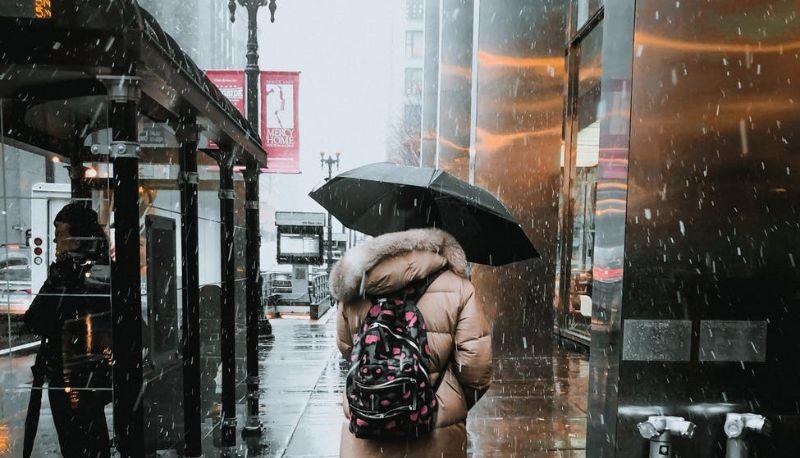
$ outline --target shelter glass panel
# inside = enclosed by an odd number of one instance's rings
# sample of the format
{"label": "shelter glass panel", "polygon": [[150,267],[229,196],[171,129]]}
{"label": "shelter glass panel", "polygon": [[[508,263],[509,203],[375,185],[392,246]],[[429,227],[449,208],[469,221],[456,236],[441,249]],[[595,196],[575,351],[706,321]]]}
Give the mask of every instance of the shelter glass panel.
{"label": "shelter glass panel", "polygon": [[107,156],[93,153],[90,145],[103,143],[108,126],[104,97],[81,97],[65,100],[46,100],[33,105],[18,99],[0,99],[0,284],[0,455],[22,454],[26,421],[32,426],[35,417],[38,433],[32,445],[32,456],[40,456],[59,448],[64,455],[89,454],[110,448],[109,432],[112,422],[112,332],[111,325],[110,264],[113,254],[110,205],[107,174],[110,169]]}
{"label": "shelter glass panel", "polygon": [[144,376],[143,402],[145,421],[145,453],[154,454],[158,451],[177,450],[183,435],[183,379],[181,353],[182,283],[181,266],[181,215],[179,180],[179,155],[172,130],[164,124],[145,123],[140,132],[143,145],[139,167],[140,191],[140,262],[143,324],[142,329]]}
{"label": "shelter glass panel", "polygon": [[198,157],[199,184],[198,189],[198,245],[200,297],[200,372],[202,433],[204,437],[204,444],[212,444],[214,430],[219,427],[221,420],[221,366],[220,353],[221,269],[221,233],[220,206],[218,197],[219,185],[219,165],[209,156],[201,153]]}

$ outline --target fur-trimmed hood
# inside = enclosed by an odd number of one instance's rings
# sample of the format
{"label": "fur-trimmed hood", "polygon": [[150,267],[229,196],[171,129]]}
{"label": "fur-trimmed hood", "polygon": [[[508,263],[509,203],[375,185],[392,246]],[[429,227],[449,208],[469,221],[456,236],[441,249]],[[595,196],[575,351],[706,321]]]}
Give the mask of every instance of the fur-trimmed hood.
{"label": "fur-trimmed hood", "polygon": [[374,238],[350,249],[338,263],[332,269],[329,283],[331,293],[337,300],[345,302],[359,296],[363,293],[365,277],[373,268],[385,260],[413,252],[427,252],[434,253],[444,258],[448,269],[460,276],[467,278],[467,260],[463,249],[453,236],[439,229],[414,229],[405,231],[385,234]]}

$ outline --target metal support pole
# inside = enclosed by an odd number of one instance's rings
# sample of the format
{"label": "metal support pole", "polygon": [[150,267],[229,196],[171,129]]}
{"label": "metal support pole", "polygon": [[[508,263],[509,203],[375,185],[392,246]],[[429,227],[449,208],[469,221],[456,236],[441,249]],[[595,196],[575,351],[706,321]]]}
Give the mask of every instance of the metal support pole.
{"label": "metal support pole", "polygon": [[[246,269],[247,313],[246,356],[248,396],[247,403],[247,423],[242,431],[242,435],[255,435],[260,434],[262,427],[259,418],[259,384],[258,359],[259,320],[263,318],[262,293],[260,274],[260,244],[259,197],[259,166],[255,163],[249,163],[245,172],[246,200],[245,204],[246,224]],[[269,336],[273,335],[269,329]]]}
{"label": "metal support pole", "polygon": [[332,251],[333,247],[332,232],[332,216],[330,212],[328,212],[327,219],[327,237],[328,241],[327,254],[327,261],[326,259],[327,267],[327,272],[329,276],[332,269],[333,263],[333,256]]}
{"label": "metal support pole", "polygon": [[[327,234],[328,245],[327,250],[326,269],[329,280],[332,268],[333,260],[332,251],[333,247],[332,232],[332,216],[329,212],[327,216],[328,220],[327,222],[328,236]],[[326,182],[332,179],[333,167],[335,164],[338,171],[340,162],[340,153],[336,152],[336,157],[334,160],[330,155],[325,159],[325,152],[321,152],[320,155],[322,167],[323,166],[327,165],[328,169],[328,174],[325,180]]]}
{"label": "metal support pole", "polygon": [[247,88],[247,118],[253,128],[257,129],[259,125],[258,80],[260,71],[259,66],[257,23],[257,16],[258,10],[263,4],[259,2],[251,2],[246,5],[248,16],[248,37],[246,58],[247,62],[245,69]]}
{"label": "metal support pole", "polygon": [[180,145],[180,179],[182,262],[182,331],[184,418],[184,439],[185,445],[184,456],[197,457],[202,455],[201,416],[200,357],[199,265],[198,238],[198,190],[197,151],[199,127],[194,116],[187,116],[181,119],[176,129],[176,136]]}
{"label": "metal support pole", "polygon": [[139,181],[138,176],[139,154],[137,124],[139,96],[137,80],[127,77],[122,77],[109,84],[110,118],[112,137],[110,153],[113,163],[113,192],[115,260],[112,264],[113,376],[113,390],[114,426],[118,452],[124,457],[144,457],[144,423],[142,403],[143,393],[142,343],[140,257]]}
{"label": "metal support pole", "polygon": [[224,453],[232,452],[236,444],[236,386],[235,374],[236,370],[235,351],[235,264],[234,241],[234,206],[233,170],[231,165],[226,163],[220,163],[220,187],[219,191],[220,213],[222,222],[221,235],[221,261],[222,283],[221,318],[220,339],[221,343],[222,383],[222,444]]}

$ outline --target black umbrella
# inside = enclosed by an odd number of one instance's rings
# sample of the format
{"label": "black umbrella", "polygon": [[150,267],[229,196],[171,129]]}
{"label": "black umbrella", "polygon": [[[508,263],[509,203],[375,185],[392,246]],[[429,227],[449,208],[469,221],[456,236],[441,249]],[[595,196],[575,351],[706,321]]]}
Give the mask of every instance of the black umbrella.
{"label": "black umbrella", "polygon": [[31,369],[33,374],[33,379],[25,423],[23,447],[23,458],[28,458],[31,456],[38,427],[41,406],[42,394],[42,390],[45,374],[43,350],[45,343],[43,339],[40,345],[41,346],[36,356],[34,365]]}
{"label": "black umbrella", "polygon": [[496,266],[540,256],[519,224],[501,202],[486,190],[466,183],[441,170],[402,166],[389,163],[381,163],[364,166],[342,173],[310,193],[311,197],[349,228],[372,236],[415,228],[436,227],[453,235],[463,247],[469,261]]}

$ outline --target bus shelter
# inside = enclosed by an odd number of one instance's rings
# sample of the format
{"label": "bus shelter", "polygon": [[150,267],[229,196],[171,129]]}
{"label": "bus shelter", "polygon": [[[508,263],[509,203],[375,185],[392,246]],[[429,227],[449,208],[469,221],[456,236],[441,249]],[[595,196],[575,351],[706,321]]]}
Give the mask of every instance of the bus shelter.
{"label": "bus shelter", "polygon": [[[237,434],[236,399],[247,399],[246,420],[237,422],[247,432],[259,431],[257,345],[260,308],[258,174],[268,159],[255,130],[148,13],[133,0],[90,1],[85,0],[15,1],[0,5],[0,153],[2,157],[3,231],[1,293],[4,316],[0,374],[5,432],[0,444],[18,455],[31,390],[62,390],[73,403],[86,393],[106,392],[108,400],[104,407],[113,444],[122,456],[144,456],[171,449],[188,456],[201,456],[201,442],[216,433],[223,448],[234,448]],[[70,360],[92,361],[110,366],[108,379],[85,380],[76,376],[70,386],[37,386],[28,370],[39,340],[24,326],[23,317],[35,298],[53,293],[41,288],[56,257],[54,218],[69,203],[95,211],[108,254],[85,277],[102,285],[88,292],[91,311],[59,322],[65,373]],[[39,434],[36,446],[53,448],[55,437]],[[48,408],[45,394],[40,424],[43,429]]]}

